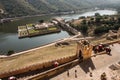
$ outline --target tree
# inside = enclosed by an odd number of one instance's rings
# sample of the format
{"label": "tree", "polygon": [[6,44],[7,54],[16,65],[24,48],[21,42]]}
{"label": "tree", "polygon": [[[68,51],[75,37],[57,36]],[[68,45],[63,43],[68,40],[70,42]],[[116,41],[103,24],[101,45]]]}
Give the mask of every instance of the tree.
{"label": "tree", "polygon": [[82,25],[81,28],[80,28],[83,33],[87,33],[88,29],[88,26],[86,25]]}
{"label": "tree", "polygon": [[81,16],[81,17],[78,18],[80,19],[85,19],[85,16]]}
{"label": "tree", "polygon": [[118,18],[118,23],[120,23],[120,15]]}
{"label": "tree", "polygon": [[8,56],[14,54],[15,53],[14,50],[9,50],[7,54]]}
{"label": "tree", "polygon": [[86,19],[83,19],[82,24],[85,25],[86,23]]}
{"label": "tree", "polygon": [[110,27],[104,26],[100,26],[98,27],[94,30],[94,34],[99,34],[107,32],[110,30]]}
{"label": "tree", "polygon": [[101,16],[99,13],[95,13],[95,17]]}
{"label": "tree", "polygon": [[95,21],[97,23],[101,22],[102,17],[100,16],[96,16]]}
{"label": "tree", "polygon": [[89,19],[92,21],[94,21],[94,18]]}
{"label": "tree", "polygon": [[98,23],[101,21],[102,17],[99,13],[95,13],[95,22]]}
{"label": "tree", "polygon": [[120,24],[115,24],[114,27],[115,30],[118,30],[120,26]]}
{"label": "tree", "polygon": [[44,20],[39,20],[38,22],[40,23],[44,23]]}

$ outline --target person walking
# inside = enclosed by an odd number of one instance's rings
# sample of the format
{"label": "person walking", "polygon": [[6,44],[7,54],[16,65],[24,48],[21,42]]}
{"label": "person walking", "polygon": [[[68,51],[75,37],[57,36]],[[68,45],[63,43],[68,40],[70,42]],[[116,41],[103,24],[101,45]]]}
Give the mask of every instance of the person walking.
{"label": "person walking", "polygon": [[69,70],[67,70],[67,75],[69,78]]}
{"label": "person walking", "polygon": [[75,78],[77,78],[77,70],[75,70]]}

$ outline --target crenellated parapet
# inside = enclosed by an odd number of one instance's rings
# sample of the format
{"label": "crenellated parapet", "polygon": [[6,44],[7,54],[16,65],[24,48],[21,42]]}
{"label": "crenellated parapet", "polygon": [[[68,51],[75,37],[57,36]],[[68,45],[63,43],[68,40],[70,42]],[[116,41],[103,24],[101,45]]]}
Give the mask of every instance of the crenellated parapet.
{"label": "crenellated parapet", "polygon": [[79,58],[86,59],[91,57],[93,48],[93,44],[92,46],[89,41],[85,40],[80,40],[82,41],[77,42],[77,55]]}

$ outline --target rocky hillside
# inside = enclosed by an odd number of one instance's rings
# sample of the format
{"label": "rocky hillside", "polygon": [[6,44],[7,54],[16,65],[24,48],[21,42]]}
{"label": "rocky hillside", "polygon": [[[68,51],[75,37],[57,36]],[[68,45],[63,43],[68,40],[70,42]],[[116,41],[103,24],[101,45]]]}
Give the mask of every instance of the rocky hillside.
{"label": "rocky hillside", "polygon": [[79,9],[83,9],[90,8],[102,5],[108,5],[113,3],[115,4],[116,3],[120,2],[119,0],[114,0],[114,3],[113,1],[113,0],[0,0],[0,9],[4,10],[4,11],[7,15],[7,17],[9,13],[9,17],[19,16],[28,15],[32,15],[40,13],[47,13],[54,12],[69,11]]}

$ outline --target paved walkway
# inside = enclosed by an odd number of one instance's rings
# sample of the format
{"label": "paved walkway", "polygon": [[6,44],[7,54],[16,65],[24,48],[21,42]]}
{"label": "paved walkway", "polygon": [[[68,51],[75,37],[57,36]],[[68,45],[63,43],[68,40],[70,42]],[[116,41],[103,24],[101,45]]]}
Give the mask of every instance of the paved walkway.
{"label": "paved walkway", "polygon": [[[100,80],[100,76],[104,71],[107,75],[108,80],[113,80],[113,79],[110,78],[116,75],[117,76],[117,77],[118,78],[114,79],[115,80],[120,80],[120,74],[117,73],[115,74],[115,72],[113,72],[107,67],[110,66],[110,65],[115,63],[119,61],[120,61],[120,44],[114,44],[114,46],[111,46],[112,51],[112,55],[111,56],[106,54],[102,55],[97,55],[99,56],[94,57],[91,59],[85,61],[74,67],[65,72],[63,72],[63,73],[52,78],[49,80]],[[90,72],[92,73],[92,77],[90,77]],[[68,72],[69,70],[69,75],[68,77]],[[113,73],[114,75],[112,75]],[[119,71],[120,73],[120,70]]]}

